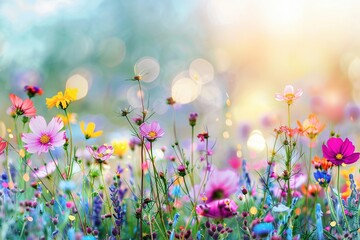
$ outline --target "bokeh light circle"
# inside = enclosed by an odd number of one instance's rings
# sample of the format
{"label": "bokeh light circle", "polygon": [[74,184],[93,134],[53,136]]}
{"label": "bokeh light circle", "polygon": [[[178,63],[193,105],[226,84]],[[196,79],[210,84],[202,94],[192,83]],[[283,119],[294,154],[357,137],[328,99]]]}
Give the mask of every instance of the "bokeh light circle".
{"label": "bokeh light circle", "polygon": [[190,76],[193,80],[198,81],[202,84],[212,81],[214,77],[214,69],[211,63],[210,63],[204,59],[203,59],[200,58],[195,60],[190,64],[189,71]]}
{"label": "bokeh light circle", "polygon": [[249,149],[256,152],[260,152],[264,150],[266,146],[266,142],[264,137],[261,131],[259,130],[255,130],[251,132],[247,142],[247,145]]}
{"label": "bokeh light circle", "polygon": [[78,89],[77,100],[84,98],[87,95],[89,86],[88,80],[83,76],[79,74],[75,74],[70,77],[69,78],[66,83],[66,88],[76,88]]}
{"label": "bokeh light circle", "polygon": [[151,82],[155,80],[159,75],[160,71],[160,66],[157,60],[153,58],[149,57],[145,57],[141,59],[135,64],[134,69],[135,75],[140,76],[141,76],[141,81],[147,82]]}
{"label": "bokeh light circle", "polygon": [[177,79],[179,80],[173,82],[172,89],[172,96],[176,103],[185,104],[189,103],[193,101],[200,95],[201,91],[201,85],[189,78],[184,78]]}

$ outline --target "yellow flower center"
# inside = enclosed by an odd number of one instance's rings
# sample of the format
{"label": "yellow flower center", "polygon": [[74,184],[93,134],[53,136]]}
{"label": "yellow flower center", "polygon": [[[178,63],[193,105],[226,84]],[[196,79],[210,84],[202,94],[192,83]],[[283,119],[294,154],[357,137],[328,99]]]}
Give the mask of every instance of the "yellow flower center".
{"label": "yellow flower center", "polygon": [[343,155],[339,153],[339,154],[336,155],[336,158],[337,160],[341,160],[343,157]]}
{"label": "yellow flower center", "polygon": [[40,138],[40,142],[43,144],[45,144],[49,143],[50,139],[50,138],[47,134],[43,134]]}
{"label": "yellow flower center", "polygon": [[285,101],[289,104],[287,105],[291,105],[293,102],[294,97],[295,99],[295,95],[292,93],[287,93],[286,95],[285,93],[285,97],[287,100]]}
{"label": "yellow flower center", "polygon": [[156,132],[152,131],[151,130],[148,134],[149,137],[152,138],[156,138],[157,134]]}

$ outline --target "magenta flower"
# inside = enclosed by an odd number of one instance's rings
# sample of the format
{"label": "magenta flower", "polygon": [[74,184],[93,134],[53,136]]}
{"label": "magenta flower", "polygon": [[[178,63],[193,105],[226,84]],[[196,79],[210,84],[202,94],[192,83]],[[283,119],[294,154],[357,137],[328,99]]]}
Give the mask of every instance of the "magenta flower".
{"label": "magenta flower", "polygon": [[343,164],[351,164],[355,162],[359,159],[360,155],[360,153],[356,152],[353,151],[355,151],[355,147],[349,139],[347,137],[344,142],[341,138],[337,138],[333,137],[334,138],[330,138],[327,142],[327,147],[324,143],[322,147],[323,155],[327,160],[331,162],[335,165],[338,166]]}
{"label": "magenta flower", "polygon": [[197,214],[203,216],[213,218],[229,218],[234,216],[238,213],[237,212],[238,207],[234,201],[229,199],[223,199],[214,201],[211,202],[206,204],[202,204],[197,206],[196,209]]}
{"label": "magenta flower", "polygon": [[48,125],[45,120],[42,116],[36,116],[31,119],[29,125],[30,129],[33,133],[22,133],[22,140],[25,144],[24,148],[30,153],[38,153],[38,155],[48,152],[50,150],[54,150],[55,147],[60,147],[64,145],[66,140],[65,130],[60,131],[64,126],[64,125],[61,119],[56,117],[52,118]]}
{"label": "magenta flower", "polygon": [[142,123],[140,126],[140,132],[141,136],[145,138],[149,141],[151,142],[156,140],[158,138],[163,136],[164,134],[164,130],[160,127],[159,123],[155,121],[155,122],[150,123],[152,124]]}
{"label": "magenta flower", "polygon": [[236,192],[238,187],[238,176],[234,171],[230,170],[219,170],[215,169],[211,174],[211,175],[207,184],[205,188],[205,193],[207,198],[207,202],[212,202],[212,201],[226,198],[230,197],[230,195]]}
{"label": "magenta flower", "polygon": [[87,148],[90,153],[95,160],[99,163],[101,163],[108,160],[112,155],[114,151],[113,147],[110,145],[104,144],[97,148],[89,146],[87,146]]}
{"label": "magenta flower", "polygon": [[295,93],[294,91],[294,87],[291,85],[286,85],[284,89],[284,90],[283,94],[275,94],[275,100],[280,101],[284,101],[290,105],[292,104],[294,100],[298,99],[303,93],[304,92],[300,89],[297,89]]}

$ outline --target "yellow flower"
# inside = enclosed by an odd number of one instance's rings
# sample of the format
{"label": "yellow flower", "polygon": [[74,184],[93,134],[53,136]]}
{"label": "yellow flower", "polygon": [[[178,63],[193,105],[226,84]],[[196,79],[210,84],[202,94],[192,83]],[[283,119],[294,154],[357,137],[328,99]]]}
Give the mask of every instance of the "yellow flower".
{"label": "yellow flower", "polygon": [[94,122],[89,122],[85,130],[85,126],[84,121],[82,121],[81,120],[80,125],[81,130],[85,137],[85,139],[95,138],[101,136],[103,132],[104,131],[98,131],[94,132],[96,126]]}
{"label": "yellow flower", "polygon": [[51,98],[46,98],[46,101],[47,107],[51,109],[52,108],[56,106],[58,108],[60,107],[65,110],[71,102],[76,100],[77,98],[78,89],[74,88],[73,89],[67,88],[64,94],[62,92],[58,92],[57,95],[56,95]]}
{"label": "yellow flower", "polygon": [[58,114],[57,117],[58,117],[63,121],[64,125],[68,125],[69,123],[70,122],[71,124],[75,124],[76,122],[76,113],[68,113],[69,122],[68,121],[68,120],[65,115],[62,114]]}
{"label": "yellow flower", "polygon": [[127,151],[128,149],[128,141],[124,140],[115,140],[113,141],[112,141],[111,145],[113,146],[114,150],[114,155],[118,156],[118,157],[122,158]]}

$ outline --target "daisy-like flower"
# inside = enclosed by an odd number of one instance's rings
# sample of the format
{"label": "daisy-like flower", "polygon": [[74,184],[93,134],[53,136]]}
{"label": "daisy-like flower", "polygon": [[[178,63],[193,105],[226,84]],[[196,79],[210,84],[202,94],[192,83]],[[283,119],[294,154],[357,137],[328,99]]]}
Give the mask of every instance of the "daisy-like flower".
{"label": "daisy-like flower", "polygon": [[43,92],[42,88],[41,88],[37,86],[32,86],[26,85],[24,88],[24,90],[27,94],[29,98],[31,98],[37,95],[42,95],[43,93]]}
{"label": "daisy-like flower", "polygon": [[87,146],[88,151],[89,151],[92,156],[98,163],[102,163],[108,160],[112,155],[114,151],[113,147],[110,145],[104,144],[99,147],[98,148],[89,146]]}
{"label": "daisy-like flower", "polygon": [[55,159],[55,161],[52,161],[42,166],[41,166],[32,173],[32,176],[35,178],[44,178],[50,175],[56,170],[56,167],[58,163]]}
{"label": "daisy-like flower", "polygon": [[326,159],[334,164],[334,165],[339,166],[343,164],[350,164],[354,163],[358,160],[360,156],[360,152],[353,152],[355,151],[355,147],[349,139],[347,137],[344,141],[340,138],[333,138],[335,137],[331,138],[327,141],[327,145],[324,144],[322,147],[323,154]]}
{"label": "daisy-like flower", "polygon": [[149,141],[151,142],[156,140],[158,138],[163,136],[164,134],[164,130],[160,127],[159,123],[155,121],[150,124],[144,123],[140,125],[140,132],[141,136],[145,138]]}
{"label": "daisy-like flower", "polygon": [[238,187],[238,176],[234,171],[230,170],[219,170],[215,169],[211,174],[211,176],[205,188],[205,193],[207,198],[207,202],[211,202],[215,200],[226,198],[230,197],[230,195],[236,192]]}
{"label": "daisy-like flower", "polygon": [[238,213],[237,212],[238,207],[234,201],[230,199],[223,199],[219,200],[216,200],[206,204],[202,204],[197,206],[196,209],[197,214],[203,216],[213,218],[221,218],[219,219],[225,218],[229,218],[234,216]]}
{"label": "daisy-like flower", "polygon": [[12,105],[9,110],[10,114],[14,116],[20,116],[22,115],[27,117],[31,117],[36,115],[36,110],[34,106],[32,101],[29,99],[27,99],[23,100],[14,94],[10,94],[9,97],[11,101]]}
{"label": "daisy-like flower", "polygon": [[0,155],[4,153],[4,149],[5,150],[7,146],[7,142],[5,141],[0,137]]}
{"label": "daisy-like flower", "polygon": [[127,151],[129,147],[129,145],[128,141],[124,140],[115,140],[111,142],[111,143],[114,149],[114,155],[119,156],[117,157],[122,158]]}
{"label": "daisy-like flower", "polygon": [[45,120],[42,116],[36,116],[31,119],[29,125],[30,129],[33,133],[22,133],[22,140],[25,144],[24,148],[30,153],[37,153],[39,156],[41,153],[45,153],[50,150],[54,150],[55,147],[60,147],[65,144],[66,138],[65,131],[61,130],[64,126],[64,125],[60,118],[55,117],[50,121],[48,126]]}
{"label": "daisy-like flower", "polygon": [[85,124],[83,120],[82,122],[81,120],[80,125],[81,130],[85,137],[85,139],[95,138],[101,136],[103,133],[103,131],[96,131],[95,133],[95,128],[96,126],[94,122],[89,122],[85,130]]}
{"label": "daisy-like flower", "polygon": [[58,92],[57,95],[56,95],[51,98],[46,98],[46,103],[48,108],[50,109],[56,106],[58,109],[59,107],[64,110],[65,110],[71,102],[76,100],[77,98],[78,89],[74,88],[70,89],[71,88],[67,88],[64,93],[64,95],[62,92]]}
{"label": "daisy-like flower", "polygon": [[296,89],[298,90],[294,91],[294,87],[291,85],[286,85],[284,89],[284,90],[283,94],[278,94],[280,93],[275,94],[275,100],[280,101],[284,101],[289,105],[291,105],[292,104],[294,100],[298,99],[303,93],[304,92],[300,89]]}
{"label": "daisy-like flower", "polygon": [[298,120],[297,122],[300,132],[310,139],[311,140],[315,140],[319,133],[325,128],[325,124],[321,123],[315,114],[310,114],[308,118],[301,124]]}

